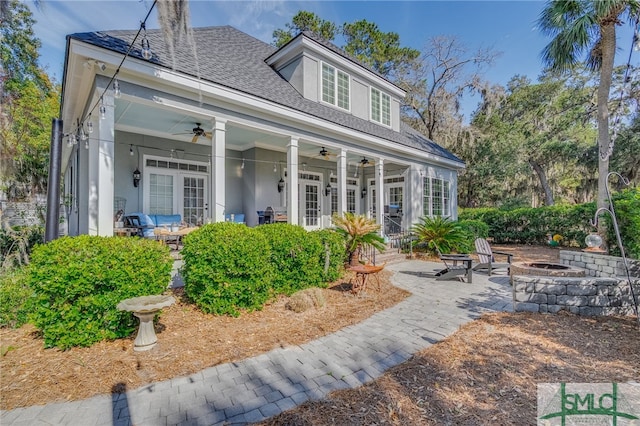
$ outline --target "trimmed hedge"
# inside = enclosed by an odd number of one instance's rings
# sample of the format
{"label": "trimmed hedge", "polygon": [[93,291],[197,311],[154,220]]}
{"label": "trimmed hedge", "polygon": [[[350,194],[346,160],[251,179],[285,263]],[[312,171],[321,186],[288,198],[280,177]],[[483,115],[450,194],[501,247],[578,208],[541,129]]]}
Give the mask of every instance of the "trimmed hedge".
{"label": "trimmed hedge", "polygon": [[[343,236],[334,230],[330,229],[323,229],[325,230],[312,231],[311,234],[317,234],[319,237],[324,247],[321,257],[320,262],[323,268],[323,279],[327,282],[332,282],[340,278],[344,270],[344,265],[347,260],[347,255],[345,243]],[[327,262],[327,253],[328,255],[328,265]]]}
{"label": "trimmed hedge", "polygon": [[[510,210],[487,208],[461,209],[459,213],[459,220],[479,220],[487,224],[489,228],[489,235],[497,243],[546,244],[550,235],[560,234],[563,238],[561,244],[566,246],[585,247],[584,239],[587,235],[595,230],[591,225],[596,209],[596,204],[592,202],[578,205],[565,205],[545,206],[537,208],[521,208]],[[640,189],[633,188],[616,193],[612,197],[622,239],[627,255],[636,259],[640,258]],[[612,255],[619,255],[615,234],[608,214],[604,213],[599,217],[607,223],[607,237]]]}
{"label": "trimmed hedge", "polygon": [[139,296],[161,294],[169,285],[172,262],[168,248],[154,241],[135,238],[84,236],[64,237],[36,247],[33,251],[27,274],[27,283],[34,292],[34,312],[30,319],[42,332],[46,348],[55,346],[65,349],[75,346],[88,346],[102,340],[126,337],[134,332],[137,324],[134,316],[129,312],[117,311],[116,304],[125,299]]}
{"label": "trimmed hedge", "polygon": [[276,294],[283,294],[290,295],[305,288],[323,285],[324,265],[324,247],[318,233],[307,232],[302,226],[281,223],[257,226],[256,230],[266,237],[271,247],[270,257],[266,259],[272,263],[275,272],[273,284]]}
{"label": "trimmed hedge", "polygon": [[184,265],[181,272],[185,283],[185,293],[203,312],[236,316],[240,314],[239,309],[253,310],[260,309],[273,295],[274,270],[270,261],[271,255],[271,248],[268,240],[263,233],[254,228],[250,228],[242,224],[227,222],[221,222],[207,225],[185,236],[182,254]]}

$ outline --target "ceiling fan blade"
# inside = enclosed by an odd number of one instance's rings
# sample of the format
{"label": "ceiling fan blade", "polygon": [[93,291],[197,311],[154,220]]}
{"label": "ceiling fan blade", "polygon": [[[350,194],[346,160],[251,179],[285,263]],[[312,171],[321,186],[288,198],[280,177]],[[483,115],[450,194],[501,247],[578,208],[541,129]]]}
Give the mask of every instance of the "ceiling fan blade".
{"label": "ceiling fan blade", "polygon": [[204,136],[210,139],[212,138],[212,133],[210,132],[204,132]]}
{"label": "ceiling fan blade", "polygon": [[192,143],[196,143],[198,139],[199,136],[196,134],[194,134],[192,139]]}

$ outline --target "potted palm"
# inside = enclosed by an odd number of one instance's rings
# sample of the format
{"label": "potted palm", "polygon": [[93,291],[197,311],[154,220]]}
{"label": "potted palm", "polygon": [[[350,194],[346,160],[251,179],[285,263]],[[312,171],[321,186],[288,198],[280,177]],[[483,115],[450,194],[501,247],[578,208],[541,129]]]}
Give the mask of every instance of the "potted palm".
{"label": "potted palm", "polygon": [[378,233],[380,226],[375,220],[362,215],[358,215],[350,212],[346,212],[341,216],[334,213],[332,220],[338,233],[342,234],[345,239],[346,249],[349,259],[349,265],[354,266],[359,265],[359,261],[360,253],[363,248],[372,247],[382,252],[385,248],[384,239]]}

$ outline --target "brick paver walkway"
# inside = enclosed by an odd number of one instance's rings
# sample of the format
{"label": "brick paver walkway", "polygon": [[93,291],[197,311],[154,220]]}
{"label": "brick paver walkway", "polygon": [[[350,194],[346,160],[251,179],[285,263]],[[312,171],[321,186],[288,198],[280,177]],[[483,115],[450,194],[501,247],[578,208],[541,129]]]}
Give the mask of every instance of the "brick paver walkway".
{"label": "brick paver walkway", "polygon": [[245,424],[262,420],[294,407],[310,399],[320,399],[333,390],[359,386],[380,376],[388,369],[407,360],[413,354],[455,332],[459,326],[476,318],[483,312],[512,310],[511,291],[506,275],[489,277],[474,273],[473,284],[451,281],[435,281],[425,275],[442,265],[420,261],[402,261],[386,265],[393,273],[392,283],[413,292],[412,296],[395,306],[379,313],[362,322],[303,345],[279,349],[239,362],[218,365],[189,376],[152,384],[120,394],[96,396],[85,400],[21,408],[0,413],[0,425],[179,425]]}

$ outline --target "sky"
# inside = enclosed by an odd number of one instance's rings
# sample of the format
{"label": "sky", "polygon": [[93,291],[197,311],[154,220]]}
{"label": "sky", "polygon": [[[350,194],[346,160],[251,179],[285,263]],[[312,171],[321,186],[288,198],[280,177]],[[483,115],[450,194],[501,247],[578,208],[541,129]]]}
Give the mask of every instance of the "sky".
{"label": "sky", "polygon": [[[513,0],[507,1],[439,1],[425,0],[403,1],[244,1],[190,0],[191,26],[196,27],[230,25],[270,44],[273,40],[272,32],[285,26],[299,10],[314,11],[320,18],[340,24],[365,19],[378,25],[381,31],[399,33],[401,45],[423,50],[430,38],[443,35],[454,36],[471,51],[489,47],[500,54],[493,66],[485,71],[484,78],[495,84],[506,84],[514,75],[524,75],[535,81],[543,69],[540,52],[550,40],[537,29],[536,22],[546,2]],[[66,0],[40,0],[38,9],[34,0],[23,0],[31,9],[37,22],[34,27],[36,36],[42,41],[40,63],[56,81],[61,82],[65,47],[65,36],[71,33],[106,30],[137,30],[152,4],[151,0],[92,1]],[[618,51],[616,63],[626,63],[634,31],[628,24],[618,29]],[[462,108],[467,120],[479,100],[468,95],[463,102]],[[155,7],[147,23],[147,28],[159,28]],[[640,53],[634,52],[633,63],[640,63]]]}

